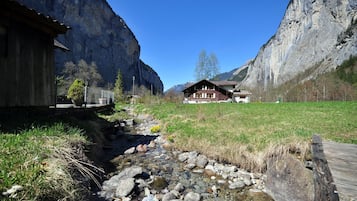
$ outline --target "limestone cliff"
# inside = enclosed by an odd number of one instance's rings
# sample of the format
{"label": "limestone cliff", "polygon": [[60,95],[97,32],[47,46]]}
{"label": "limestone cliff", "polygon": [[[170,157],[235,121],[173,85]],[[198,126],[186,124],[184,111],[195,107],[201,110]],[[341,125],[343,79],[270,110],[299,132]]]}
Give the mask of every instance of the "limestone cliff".
{"label": "limestone cliff", "polygon": [[58,38],[58,40],[70,49],[70,52],[56,51],[56,69],[59,73],[63,67],[65,62],[69,61],[78,62],[81,58],[89,62],[93,61],[98,65],[98,70],[102,75],[105,81],[114,83],[118,69],[120,69],[123,75],[124,88],[129,91],[132,86],[132,77],[136,76],[135,85],[144,85],[149,89],[153,88],[154,92],[162,93],[163,89],[163,85],[157,73],[149,65],[144,65],[140,58],[140,47],[136,38],[123,19],[115,14],[109,5],[105,0],[18,0],[19,2],[44,14],[49,15],[63,22],[71,27],[67,34]]}
{"label": "limestone cliff", "polygon": [[248,64],[249,69],[247,75],[242,84],[249,87],[266,87],[270,85],[277,86],[289,80],[308,69],[313,69],[313,73],[308,76],[312,77],[324,72],[334,69],[351,55],[357,55],[357,0],[290,0],[288,7],[276,33],[266,44],[262,46],[259,52],[254,60]]}

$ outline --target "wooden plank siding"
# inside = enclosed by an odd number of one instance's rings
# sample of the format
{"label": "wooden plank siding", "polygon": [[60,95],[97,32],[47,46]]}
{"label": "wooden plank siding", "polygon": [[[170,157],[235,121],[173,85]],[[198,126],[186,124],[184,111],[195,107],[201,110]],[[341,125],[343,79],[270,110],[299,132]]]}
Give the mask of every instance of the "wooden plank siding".
{"label": "wooden plank siding", "polygon": [[54,58],[54,38],[59,34],[63,34],[70,28],[51,18],[26,7],[15,1],[3,0],[0,3],[0,98],[0,107],[23,107],[34,106],[38,107],[54,105],[56,100],[55,87]]}
{"label": "wooden plank siding", "polygon": [[0,58],[0,97],[0,107],[25,106],[46,106],[55,104],[54,83],[55,82],[54,67],[53,39],[50,35],[34,30],[29,27],[8,21],[9,23],[3,27],[7,29],[7,53]]}

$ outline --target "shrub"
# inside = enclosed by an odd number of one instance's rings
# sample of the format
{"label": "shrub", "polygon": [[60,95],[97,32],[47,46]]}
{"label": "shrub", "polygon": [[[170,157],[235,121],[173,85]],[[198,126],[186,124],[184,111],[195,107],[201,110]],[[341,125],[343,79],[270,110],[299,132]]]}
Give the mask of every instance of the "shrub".
{"label": "shrub", "polygon": [[151,127],[150,131],[152,132],[150,133],[156,133],[160,132],[161,129],[160,125],[156,125],[152,127]]}
{"label": "shrub", "polygon": [[84,96],[84,86],[85,86],[83,81],[79,79],[76,79],[72,84],[69,89],[68,92],[67,97],[71,99],[75,102],[83,102]]}

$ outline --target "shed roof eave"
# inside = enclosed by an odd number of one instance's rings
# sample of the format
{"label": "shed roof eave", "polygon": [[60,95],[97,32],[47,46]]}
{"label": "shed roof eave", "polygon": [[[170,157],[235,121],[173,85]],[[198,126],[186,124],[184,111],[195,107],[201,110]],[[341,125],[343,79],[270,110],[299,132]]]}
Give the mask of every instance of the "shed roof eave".
{"label": "shed roof eave", "polygon": [[12,0],[0,0],[0,16],[8,17],[20,22],[24,23],[30,26],[48,33],[54,36],[65,33],[71,28],[64,24],[59,22],[51,17],[38,12],[23,5],[16,1]]}

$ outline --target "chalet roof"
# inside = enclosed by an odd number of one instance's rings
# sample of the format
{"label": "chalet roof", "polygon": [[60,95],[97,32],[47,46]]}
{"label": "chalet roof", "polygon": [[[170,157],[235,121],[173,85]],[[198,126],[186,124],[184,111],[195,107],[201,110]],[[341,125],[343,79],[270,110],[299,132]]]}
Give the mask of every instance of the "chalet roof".
{"label": "chalet roof", "polygon": [[188,83],[185,88],[188,88],[199,83],[203,81],[206,81],[211,83],[217,86],[221,87],[228,86],[232,86],[232,85],[236,86],[238,83],[235,81],[213,81],[205,80],[206,79],[193,83]]}
{"label": "chalet roof", "polygon": [[49,16],[38,12],[23,5],[16,1],[12,0],[0,0],[0,16],[5,17],[11,18],[15,20],[26,24],[32,27],[53,35],[54,37],[58,34],[64,34],[70,27],[65,25],[61,23]]}
{"label": "chalet roof", "polygon": [[210,81],[213,83],[218,86],[229,86],[234,85],[234,86],[238,84],[238,82],[234,81]]}
{"label": "chalet roof", "polygon": [[191,84],[190,84],[181,92],[188,93],[192,93],[193,90],[194,92],[194,86],[197,85],[202,84],[204,83],[209,84],[209,83],[216,86],[215,90],[219,91],[224,94],[232,94],[232,92],[227,90],[222,87],[226,86],[228,85],[218,85],[211,81],[205,80],[201,80],[201,81]]}

